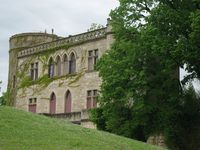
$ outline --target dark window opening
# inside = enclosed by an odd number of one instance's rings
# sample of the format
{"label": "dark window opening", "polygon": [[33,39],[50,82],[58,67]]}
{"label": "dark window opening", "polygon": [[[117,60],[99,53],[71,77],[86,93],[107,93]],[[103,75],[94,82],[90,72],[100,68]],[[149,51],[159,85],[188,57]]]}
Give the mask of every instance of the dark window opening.
{"label": "dark window opening", "polygon": [[14,74],[13,79],[13,88],[17,87],[16,86],[16,76]]}
{"label": "dark window opening", "polygon": [[61,60],[59,56],[57,57],[56,68],[56,74],[57,76],[61,76]]}
{"label": "dark window opening", "polygon": [[86,105],[87,109],[89,109],[97,107],[97,92],[99,91],[95,90],[88,90],[87,93],[87,104]]}
{"label": "dark window opening", "polygon": [[30,67],[30,76],[31,80],[37,80],[38,78],[38,62],[34,63],[32,63]]}
{"label": "dark window opening", "polygon": [[35,80],[39,79],[38,78],[38,63],[39,62],[35,63]]}
{"label": "dark window opening", "polygon": [[54,68],[53,59],[51,58],[49,62],[48,69],[48,75],[50,78],[54,76]]}
{"label": "dark window opening", "polygon": [[68,59],[66,53],[64,56],[64,67],[63,65],[64,69],[63,67],[63,73],[66,74],[68,73]]}
{"label": "dark window opening", "polygon": [[76,61],[74,53],[73,52],[70,56],[69,67],[69,73],[71,74],[76,72]]}
{"label": "dark window opening", "polygon": [[88,70],[90,71],[94,70],[94,66],[96,65],[98,58],[98,49],[94,49],[96,50],[92,50],[88,51]]}
{"label": "dark window opening", "polygon": [[34,80],[34,63],[31,64],[30,74],[31,80]]}

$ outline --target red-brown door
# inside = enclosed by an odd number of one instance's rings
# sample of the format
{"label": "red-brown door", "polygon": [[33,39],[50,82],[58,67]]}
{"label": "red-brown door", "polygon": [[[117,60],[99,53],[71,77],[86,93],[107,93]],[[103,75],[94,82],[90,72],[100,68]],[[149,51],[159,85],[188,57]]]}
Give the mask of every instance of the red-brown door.
{"label": "red-brown door", "polygon": [[56,97],[54,93],[52,93],[50,99],[50,114],[55,114],[56,110]]}
{"label": "red-brown door", "polygon": [[65,113],[70,113],[71,111],[71,102],[72,102],[70,90],[69,92],[68,90],[65,96],[65,111],[64,109]]}
{"label": "red-brown door", "polygon": [[92,102],[91,97],[88,97],[87,100],[87,109],[90,109],[92,107],[91,102]]}
{"label": "red-brown door", "polygon": [[29,112],[36,113],[36,104],[30,104],[28,110],[29,108]]}

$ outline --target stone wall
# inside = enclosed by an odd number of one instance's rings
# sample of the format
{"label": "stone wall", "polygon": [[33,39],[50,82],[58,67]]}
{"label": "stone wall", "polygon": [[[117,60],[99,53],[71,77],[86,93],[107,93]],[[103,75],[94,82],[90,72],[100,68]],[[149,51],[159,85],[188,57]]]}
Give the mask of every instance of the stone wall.
{"label": "stone wall", "polygon": [[147,143],[149,144],[156,145],[161,147],[166,148],[166,146],[164,140],[164,136],[161,134],[157,135],[153,135],[148,138]]}
{"label": "stone wall", "polygon": [[[107,26],[108,27],[76,35],[65,38],[57,39],[51,42],[50,38],[46,38],[47,42],[40,44],[32,45],[34,42],[32,42],[28,48],[31,38],[27,38],[26,40],[22,39],[20,44],[19,40],[16,44],[15,36],[11,37],[11,47],[14,48],[13,46],[20,47],[20,45],[27,48],[20,49],[17,54],[17,64],[16,68],[17,81],[15,101],[16,101],[16,107],[23,110],[28,111],[29,98],[37,98],[37,104],[36,113],[49,113],[50,105],[50,95],[54,92],[56,96],[56,113],[64,113],[64,104],[66,92],[69,91],[71,92],[72,100],[72,112],[80,112],[84,109],[86,109],[87,93],[88,90],[100,90],[101,80],[97,71],[88,71],[88,51],[98,49],[100,58],[110,46],[113,41],[113,35],[112,37],[111,27]],[[30,77],[30,64],[33,63],[38,62],[39,66],[38,75],[39,73],[39,79],[48,74],[48,67],[47,67],[49,59],[52,58],[55,62],[58,55],[63,62],[64,55],[70,56],[72,52],[75,54],[76,60],[76,73],[71,75],[64,75],[58,78],[56,76],[49,84],[44,86],[40,84],[36,83],[29,86],[23,87],[21,86],[25,80],[24,77]],[[21,34],[24,35],[29,36],[29,34]],[[42,37],[40,37],[35,41],[39,40]],[[9,70],[13,70],[12,66]],[[23,71],[25,73],[20,76]],[[28,67],[25,70],[24,67]],[[92,126],[90,125],[84,125],[87,126]]]}
{"label": "stone wall", "polygon": [[[10,46],[9,53],[9,66],[8,83],[8,87],[7,91],[9,92],[11,102],[10,105],[16,105],[16,99],[17,87],[15,82],[17,82],[18,66],[18,57],[17,57],[19,52],[32,46],[45,43],[47,42],[51,42],[58,38],[56,35],[44,33],[23,33],[21,34],[17,34],[11,37],[9,41],[9,48]],[[14,78],[16,78],[16,81],[14,81]]]}

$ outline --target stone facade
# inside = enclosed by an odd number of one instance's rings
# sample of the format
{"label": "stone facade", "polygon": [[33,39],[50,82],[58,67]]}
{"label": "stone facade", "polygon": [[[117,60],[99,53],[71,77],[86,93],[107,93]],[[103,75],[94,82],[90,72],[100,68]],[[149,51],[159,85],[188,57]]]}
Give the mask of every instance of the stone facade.
{"label": "stone facade", "polygon": [[[55,110],[54,114],[61,114],[65,113],[66,101],[66,96],[67,92],[71,94],[70,96],[71,100],[70,113],[83,112],[87,109],[87,103],[88,91],[100,90],[101,80],[97,71],[88,69],[89,62],[89,51],[97,50],[99,58],[108,50],[113,42],[113,38],[108,19],[108,25],[104,28],[63,38],[53,34],[41,33],[24,33],[15,35],[10,38],[9,65],[9,79],[8,88],[11,95],[12,103],[17,108],[27,111],[35,111],[36,113],[49,114],[51,105],[51,96],[54,92],[56,101],[55,104]],[[65,72],[64,56],[68,58],[67,67],[69,68],[72,61],[69,57],[73,54],[75,57],[75,72],[71,73],[69,71]],[[87,119],[82,119],[82,126],[91,127],[94,125],[90,123],[87,124]],[[50,67],[50,60],[53,60],[53,68],[54,75],[50,77],[49,74],[52,70]],[[81,113],[80,119],[88,115]],[[57,58],[60,58],[60,65],[58,66]],[[37,68],[34,67],[37,62]],[[60,69],[59,74],[56,72]]]}
{"label": "stone facade", "polygon": [[159,147],[167,148],[167,146],[165,144],[164,136],[161,134],[157,135],[153,135],[151,136],[147,139],[147,143],[154,145],[161,146]]}

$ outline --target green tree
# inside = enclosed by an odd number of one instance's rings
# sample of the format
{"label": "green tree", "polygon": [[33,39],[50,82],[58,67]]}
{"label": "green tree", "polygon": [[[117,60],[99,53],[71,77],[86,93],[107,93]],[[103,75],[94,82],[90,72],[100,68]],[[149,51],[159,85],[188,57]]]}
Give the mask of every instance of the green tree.
{"label": "green tree", "polygon": [[165,131],[166,141],[167,144],[170,149],[174,150],[178,149],[179,150],[198,150],[200,147],[200,110],[200,95],[196,93],[193,87],[189,85],[189,88],[185,88],[182,95],[179,99],[177,103],[171,107],[173,113],[170,113],[168,121],[166,123],[168,126]]}
{"label": "green tree", "polygon": [[145,141],[149,135],[165,132],[168,128],[167,122],[176,109],[172,106],[177,105],[184,92],[178,78],[178,69],[187,63],[187,71],[191,74],[184,78],[183,83],[187,83],[191,78],[200,77],[199,70],[199,48],[198,44],[199,30],[199,1],[183,0],[131,0],[120,0],[120,6],[111,12],[112,24],[114,33],[115,41],[111,48],[100,60],[96,66],[99,71],[102,78],[101,93],[99,100],[101,111],[96,112],[93,118],[98,124],[99,116],[101,116],[101,120],[105,126],[100,128],[114,133]]}
{"label": "green tree", "polygon": [[0,98],[0,107],[2,105],[6,105],[7,93],[5,91],[5,94],[4,92]]}

